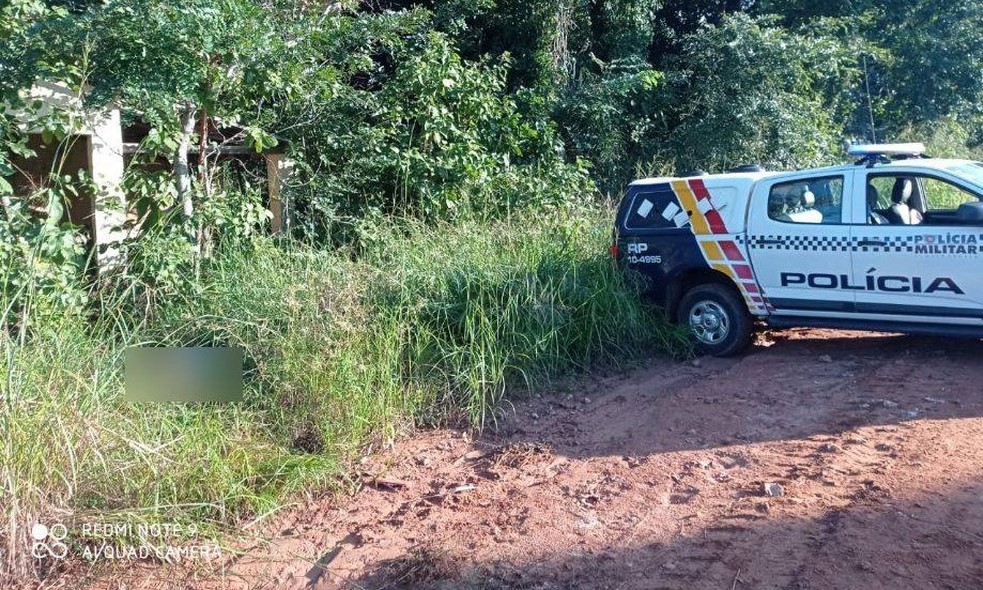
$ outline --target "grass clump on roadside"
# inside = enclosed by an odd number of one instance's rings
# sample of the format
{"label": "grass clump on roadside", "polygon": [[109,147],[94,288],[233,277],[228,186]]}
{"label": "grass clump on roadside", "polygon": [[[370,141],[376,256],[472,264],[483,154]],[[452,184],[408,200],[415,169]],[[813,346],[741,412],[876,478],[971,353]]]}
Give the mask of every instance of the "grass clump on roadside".
{"label": "grass clump on roadside", "polygon": [[[464,418],[480,428],[493,420],[507,391],[533,387],[554,377],[601,364],[617,364],[653,351],[684,346],[679,334],[639,302],[637,290],[607,256],[608,228],[603,212],[561,210],[488,224],[464,223],[430,227],[406,220],[379,226],[357,257],[263,239],[221,253],[208,264],[194,289],[157,300],[151,308],[107,301],[94,322],[71,316],[37,325],[26,340],[4,335],[4,397],[0,417],[0,481],[9,567],[25,546],[31,523],[38,520],[129,519],[230,523],[274,511],[287,497],[340,481],[350,460],[369,442],[387,440],[417,424]],[[245,402],[231,405],[127,404],[122,397],[122,354],[128,345],[237,346],[245,350]]]}

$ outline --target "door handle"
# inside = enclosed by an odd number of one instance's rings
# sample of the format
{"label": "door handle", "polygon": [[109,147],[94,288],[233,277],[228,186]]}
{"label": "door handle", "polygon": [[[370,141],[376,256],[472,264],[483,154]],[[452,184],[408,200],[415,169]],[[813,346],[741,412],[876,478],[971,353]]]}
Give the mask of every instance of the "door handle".
{"label": "door handle", "polygon": [[785,240],[781,239],[772,239],[760,238],[755,241],[756,244],[765,245],[780,245],[785,243]]}
{"label": "door handle", "polygon": [[875,240],[863,240],[858,243],[858,246],[863,247],[883,247],[888,245],[885,241]]}

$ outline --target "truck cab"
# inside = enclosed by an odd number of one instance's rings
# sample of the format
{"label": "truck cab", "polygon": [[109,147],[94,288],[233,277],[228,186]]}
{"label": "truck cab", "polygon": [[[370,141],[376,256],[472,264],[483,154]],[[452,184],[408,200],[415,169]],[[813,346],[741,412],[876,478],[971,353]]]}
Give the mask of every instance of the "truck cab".
{"label": "truck cab", "polygon": [[613,251],[624,266],[645,276],[650,294],[671,319],[689,327],[697,346],[705,352],[718,355],[736,354],[748,344],[756,323],[777,327],[810,326],[983,337],[983,164],[969,161],[926,158],[920,144],[857,146],[850,153],[859,159],[853,164],[780,173],[752,169],[713,175],[644,179],[630,185],[616,215]]}

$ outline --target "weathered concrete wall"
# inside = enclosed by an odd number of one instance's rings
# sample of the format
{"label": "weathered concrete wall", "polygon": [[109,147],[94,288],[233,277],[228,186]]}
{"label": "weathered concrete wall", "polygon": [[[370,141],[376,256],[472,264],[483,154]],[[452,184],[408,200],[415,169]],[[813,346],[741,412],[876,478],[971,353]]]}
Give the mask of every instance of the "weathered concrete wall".
{"label": "weathered concrete wall", "polygon": [[[82,135],[71,136],[60,144],[45,144],[37,133],[28,136],[27,147],[36,154],[29,159],[15,154],[11,156],[11,162],[16,171],[9,179],[15,195],[20,196],[29,195],[44,187],[48,176],[51,172],[56,171],[61,174],[74,175],[81,171],[90,171],[89,159],[88,136]],[[73,203],[68,220],[78,224],[85,222],[85,216],[81,208],[76,209]],[[91,203],[86,207],[91,214]],[[80,203],[89,199],[78,199]],[[83,190],[83,186],[78,186],[78,190]]]}
{"label": "weathered concrete wall", "polygon": [[92,230],[99,268],[103,269],[117,262],[119,254],[116,245],[126,236],[123,227],[126,217],[126,200],[122,190],[122,182],[124,171],[123,146],[119,110],[112,110],[105,113],[92,115],[88,121],[90,133],[89,150],[90,170],[94,183],[99,188],[93,200]]}
{"label": "weathered concrete wall", "polygon": [[[122,227],[125,220],[125,198],[121,186],[124,169],[123,145],[119,111],[113,108],[97,112],[83,110],[81,96],[65,85],[40,81],[30,90],[29,97],[41,101],[41,108],[34,115],[18,114],[26,133],[41,132],[32,126],[35,118],[48,116],[56,109],[69,115],[76,133],[66,143],[59,157],[62,173],[73,174],[83,169],[89,173],[97,188],[94,194],[81,194],[69,207],[69,218],[74,223],[90,228],[98,266],[103,269],[112,265],[118,257],[116,245],[124,236]],[[39,158],[20,162],[25,172],[22,179],[15,179],[15,189],[24,195],[31,190],[30,181],[38,182],[54,169],[53,165],[55,156],[51,150],[52,146],[43,146],[35,133],[30,142],[39,148]]]}

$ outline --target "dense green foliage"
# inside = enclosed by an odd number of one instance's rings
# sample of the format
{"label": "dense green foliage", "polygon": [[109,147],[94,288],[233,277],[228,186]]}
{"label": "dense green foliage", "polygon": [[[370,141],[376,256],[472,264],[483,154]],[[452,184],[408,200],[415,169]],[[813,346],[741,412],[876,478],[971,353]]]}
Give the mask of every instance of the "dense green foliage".
{"label": "dense green foliage", "polygon": [[[498,1],[422,0],[335,4],[329,9],[289,2],[258,3],[253,0],[197,0],[179,5],[163,0],[55,3],[15,0],[5,6],[0,71],[6,97],[39,75],[89,86],[89,104],[120,103],[128,115],[148,121],[165,141],[147,147],[170,156],[181,133],[181,114],[189,110],[213,128],[239,126],[239,139],[263,149],[279,143],[300,159],[307,173],[298,206],[313,216],[300,226],[323,236],[373,212],[397,211],[434,219],[506,210],[528,202],[555,202],[558,193],[582,193],[586,187],[576,158],[592,166],[591,181],[613,195],[631,178],[654,171],[718,170],[749,161],[786,168],[839,159],[836,147],[847,137],[901,139],[910,126],[955,119],[972,142],[981,141],[983,7],[978,0],[895,2],[777,2],[745,0]],[[543,175],[563,178],[559,185],[536,183]]]}
{"label": "dense green foliage", "polygon": [[[795,30],[806,30],[814,23],[835,22],[840,30],[837,38],[859,38],[870,44],[868,71],[878,137],[890,138],[911,124],[932,123],[945,116],[957,117],[963,126],[971,130],[974,144],[983,140],[980,134],[981,98],[983,94],[983,53],[980,49],[983,38],[983,4],[976,0],[953,2],[930,0],[875,2],[865,0],[848,2],[843,0],[819,3],[797,0],[792,2],[765,2],[759,10],[781,14],[785,24]],[[861,119],[861,125],[851,131],[869,133],[868,121]]]}
{"label": "dense green foliage", "polygon": [[[499,216],[517,208],[561,204],[571,195],[592,193],[590,183],[579,167],[562,161],[552,124],[523,117],[504,87],[508,60],[471,62],[462,59],[444,33],[419,31],[415,25],[399,39],[384,38],[394,67],[390,69],[374,64],[370,56],[339,44],[352,43],[350,36],[326,35],[321,52],[347,54],[347,60],[327,83],[315,80],[305,82],[307,101],[287,104],[280,118],[304,121],[297,127],[283,131],[311,179],[301,199],[305,215],[303,228],[321,235],[337,224],[391,212],[430,220],[458,218],[463,215]],[[338,81],[337,76],[365,79],[355,85]],[[378,52],[374,37],[360,40]]]}

